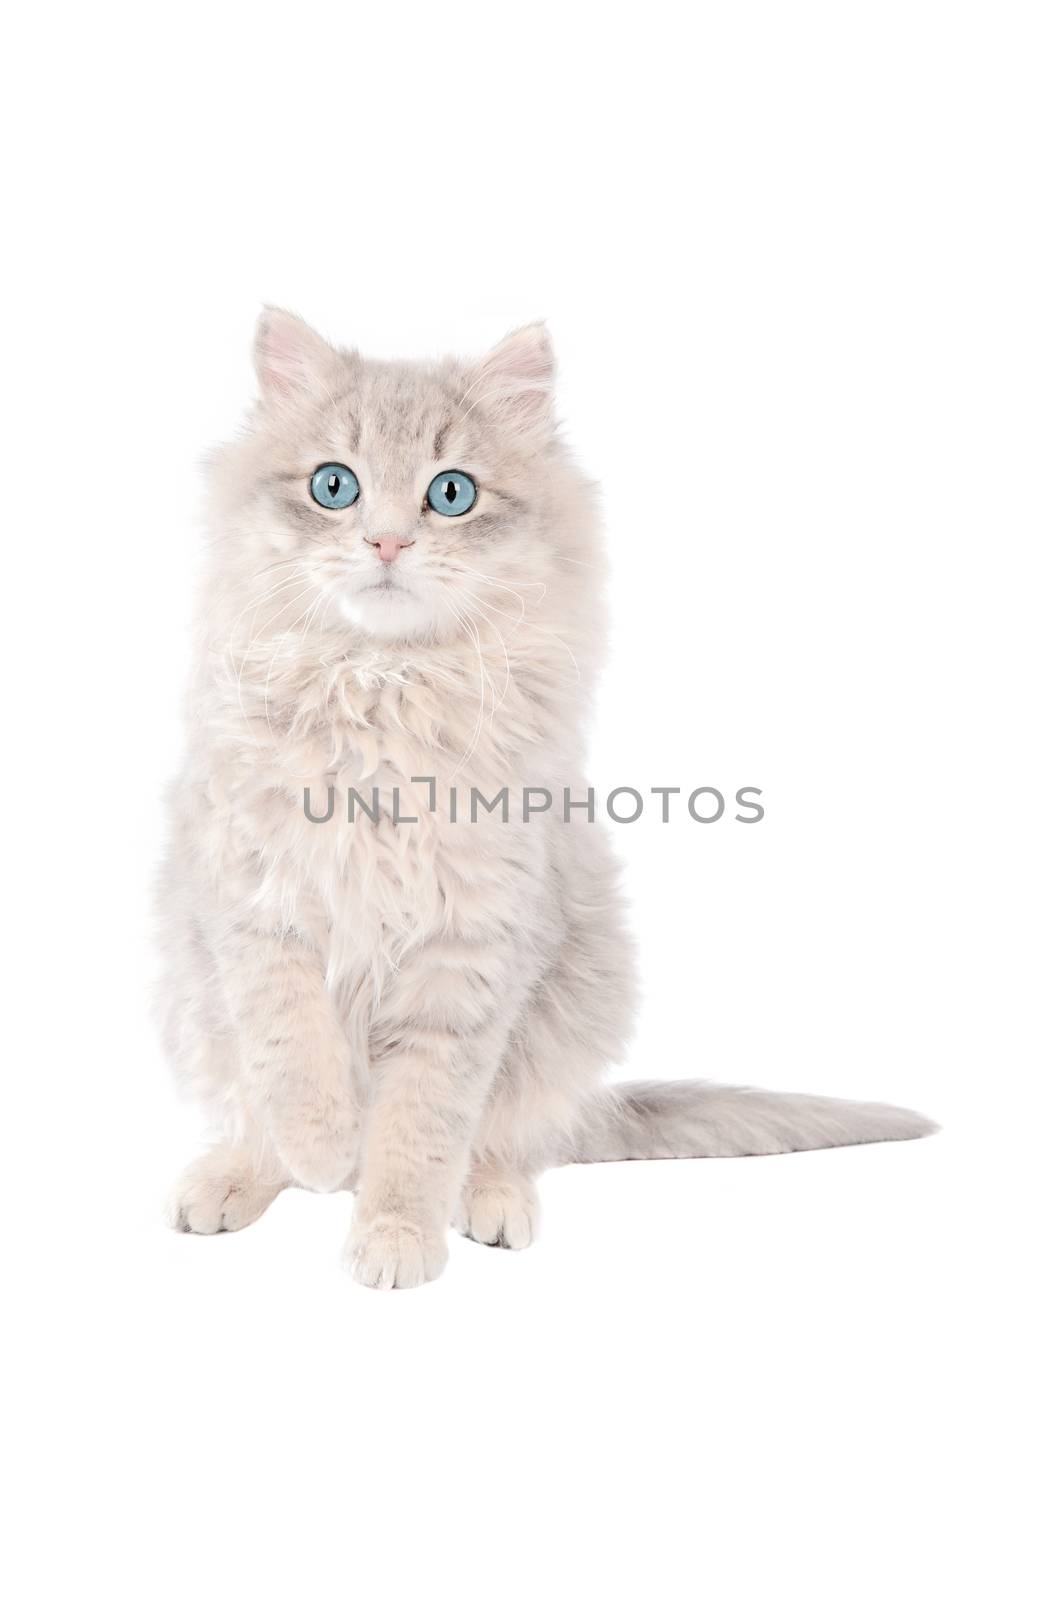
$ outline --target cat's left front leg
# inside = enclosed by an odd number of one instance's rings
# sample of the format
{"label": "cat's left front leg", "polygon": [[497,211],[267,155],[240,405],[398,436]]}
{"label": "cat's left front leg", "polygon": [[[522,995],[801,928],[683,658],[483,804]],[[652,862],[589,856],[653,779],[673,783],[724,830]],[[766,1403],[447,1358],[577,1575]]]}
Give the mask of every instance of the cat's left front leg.
{"label": "cat's left front leg", "polygon": [[446,1234],[469,1163],[471,1144],[491,1082],[498,1070],[507,1034],[507,1014],[490,992],[497,952],[490,952],[480,971],[443,965],[434,973],[405,974],[390,1004],[403,1006],[403,1020],[382,1061],[373,1062],[373,1098],[364,1133],[355,1220],[347,1246],[347,1260],[353,1276],[368,1287],[411,1288],[439,1276],[447,1260]]}

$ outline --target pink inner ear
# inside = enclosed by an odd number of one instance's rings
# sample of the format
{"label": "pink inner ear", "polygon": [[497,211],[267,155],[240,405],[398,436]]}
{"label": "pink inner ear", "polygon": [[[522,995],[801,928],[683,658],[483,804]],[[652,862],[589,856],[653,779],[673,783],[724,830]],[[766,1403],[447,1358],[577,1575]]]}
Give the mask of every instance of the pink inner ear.
{"label": "pink inner ear", "polygon": [[498,377],[546,387],[552,383],[554,364],[551,342],[544,328],[535,326],[519,330],[497,345],[486,358],[486,364],[492,374]]}
{"label": "pink inner ear", "polygon": [[310,391],[326,362],[330,347],[303,322],[289,313],[271,309],[263,313],[258,329],[256,345],[256,361],[259,379],[263,392],[283,396]]}
{"label": "pink inner ear", "polygon": [[554,372],[554,361],[550,339],[544,327],[535,325],[519,330],[497,345],[487,356],[482,365],[480,391],[483,404],[502,408],[508,419],[517,426],[541,428],[550,418]]}

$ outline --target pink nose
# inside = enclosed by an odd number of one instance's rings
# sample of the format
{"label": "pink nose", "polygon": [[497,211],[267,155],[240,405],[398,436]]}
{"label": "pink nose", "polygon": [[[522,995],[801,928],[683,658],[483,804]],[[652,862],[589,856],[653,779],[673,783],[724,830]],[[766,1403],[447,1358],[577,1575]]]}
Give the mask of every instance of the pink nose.
{"label": "pink nose", "polygon": [[365,535],[366,542],[375,547],[380,558],[386,565],[396,560],[401,550],[414,542],[410,539],[403,539],[390,535],[383,535],[377,536]]}

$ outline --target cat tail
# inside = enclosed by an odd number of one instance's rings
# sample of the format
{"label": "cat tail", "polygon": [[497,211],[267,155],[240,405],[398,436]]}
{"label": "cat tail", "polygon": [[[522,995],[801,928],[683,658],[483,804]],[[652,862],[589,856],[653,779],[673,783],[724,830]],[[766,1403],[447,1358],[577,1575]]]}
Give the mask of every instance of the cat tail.
{"label": "cat tail", "polygon": [[605,1089],[590,1102],[569,1138],[559,1164],[763,1155],[922,1137],[937,1131],[937,1124],[913,1111],[889,1105],[793,1093],[778,1093],[692,1081],[622,1083]]}

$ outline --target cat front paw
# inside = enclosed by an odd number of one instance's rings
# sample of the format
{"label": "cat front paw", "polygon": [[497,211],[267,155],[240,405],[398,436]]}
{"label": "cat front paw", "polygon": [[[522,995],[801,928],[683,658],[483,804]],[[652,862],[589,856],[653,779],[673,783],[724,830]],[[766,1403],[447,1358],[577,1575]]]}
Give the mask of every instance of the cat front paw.
{"label": "cat front paw", "polygon": [[382,1218],[366,1224],[355,1223],[348,1240],[345,1255],[346,1264],[355,1281],[365,1286],[378,1289],[411,1288],[436,1279],[444,1269],[449,1254],[443,1233],[427,1231],[415,1225],[392,1218]]}

